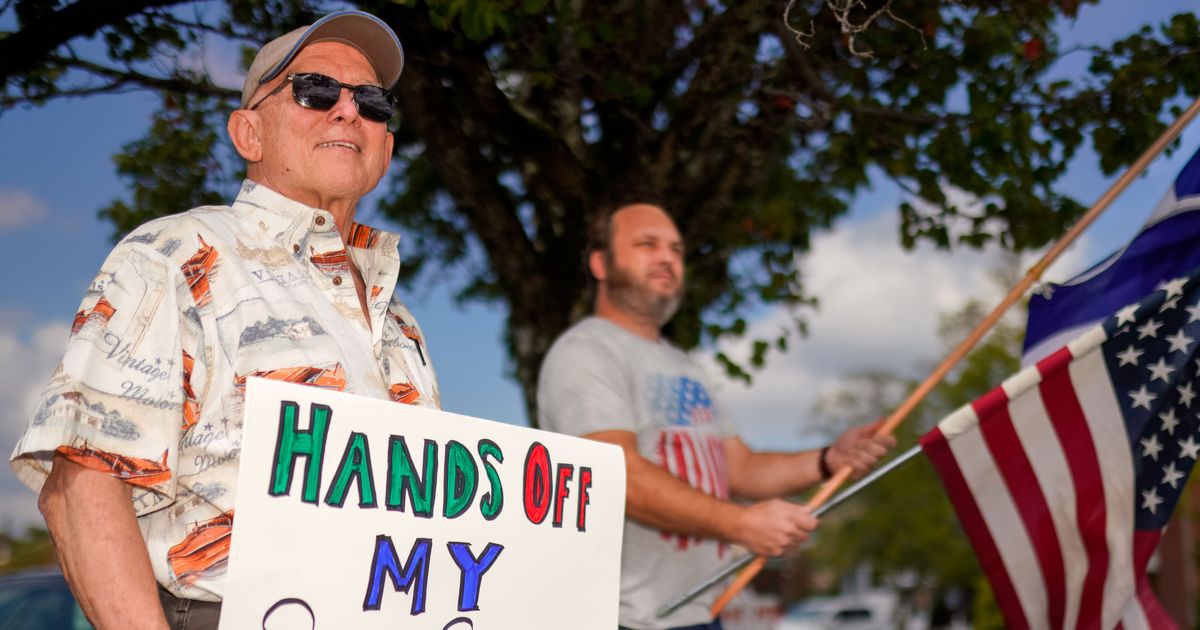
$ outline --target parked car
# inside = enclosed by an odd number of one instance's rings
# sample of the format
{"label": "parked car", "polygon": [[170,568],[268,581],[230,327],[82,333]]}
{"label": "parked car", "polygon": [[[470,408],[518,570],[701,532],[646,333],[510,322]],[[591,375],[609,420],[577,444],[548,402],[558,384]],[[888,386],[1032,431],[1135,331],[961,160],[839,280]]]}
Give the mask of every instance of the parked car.
{"label": "parked car", "polygon": [[896,597],[889,594],[878,594],[850,595],[831,597],[814,597],[804,600],[788,610],[779,621],[776,630],[821,630],[831,628],[842,628],[860,630],[889,630],[895,627]]}
{"label": "parked car", "polygon": [[0,576],[0,630],[92,630],[93,626],[88,622],[73,596],[62,574],[57,567],[26,570]]}

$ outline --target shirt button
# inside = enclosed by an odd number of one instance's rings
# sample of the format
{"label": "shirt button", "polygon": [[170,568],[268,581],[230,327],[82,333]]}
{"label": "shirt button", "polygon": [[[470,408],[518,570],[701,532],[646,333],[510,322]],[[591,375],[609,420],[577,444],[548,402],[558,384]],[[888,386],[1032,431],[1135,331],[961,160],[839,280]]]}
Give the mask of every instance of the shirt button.
{"label": "shirt button", "polygon": [[315,219],[315,224],[318,226],[324,226],[326,222],[326,219],[322,216],[317,216]]}
{"label": "shirt button", "polygon": [[299,253],[301,248],[299,244],[293,244],[293,252],[295,253]]}
{"label": "shirt button", "polygon": [[341,276],[335,276],[332,281],[335,286],[339,286],[342,284],[342,280]]}

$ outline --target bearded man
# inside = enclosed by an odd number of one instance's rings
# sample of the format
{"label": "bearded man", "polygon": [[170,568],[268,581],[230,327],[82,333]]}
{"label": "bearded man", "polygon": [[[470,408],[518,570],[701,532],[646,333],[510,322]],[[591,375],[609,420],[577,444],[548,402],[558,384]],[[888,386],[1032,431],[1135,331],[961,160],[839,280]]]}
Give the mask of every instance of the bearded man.
{"label": "bearded man", "polygon": [[703,371],[678,349],[662,338],[659,330],[673,315],[684,293],[683,239],[671,218],[657,205],[633,204],[603,215],[591,232],[587,265],[596,283],[594,315],[575,324],[554,343],[541,368],[538,391],[539,417],[542,428],[615,444],[623,448],[627,469],[627,503],[622,556],[619,621],[622,628],[712,630],[722,627],[709,613],[717,592],[699,597],[664,619],[655,615],[661,604],[730,561],[729,544],[738,544],[759,556],[779,556],[806,540],[818,522],[805,507],[779,499],[814,485],[842,467],[850,467],[860,476],[895,444],[892,437],[873,437],[874,424],[851,429],[826,448],[796,453],[754,452],[738,437],[727,413],[715,400]]}
{"label": "bearded man", "polygon": [[96,628],[216,628],[224,588],[242,435],[246,378],[272,378],[439,408],[438,385],[419,328],[394,291],[399,269],[398,236],[353,222],[359,201],[380,182],[390,162],[394,140],[386,127],[394,112],[393,88],[404,65],[399,41],[387,24],[365,13],[344,10],[274,40],[260,49],[245,78],[240,107],[229,116],[228,133],[247,164],[247,178],[232,205],[197,208],[138,227],[114,248],[85,297],[64,356],[11,459],[16,474],[36,491],[65,575],[84,612]]}

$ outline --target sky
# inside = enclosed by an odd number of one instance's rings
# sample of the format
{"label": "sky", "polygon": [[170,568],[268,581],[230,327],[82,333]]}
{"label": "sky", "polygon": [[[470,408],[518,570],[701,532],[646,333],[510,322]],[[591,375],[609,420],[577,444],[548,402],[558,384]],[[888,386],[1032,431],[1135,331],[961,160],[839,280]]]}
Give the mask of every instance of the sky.
{"label": "sky", "polygon": [[[1005,256],[996,250],[944,252],[925,246],[908,253],[899,247],[899,191],[892,185],[880,184],[855,198],[851,211],[829,231],[816,235],[811,252],[801,263],[808,289],[821,300],[819,309],[808,316],[809,336],[793,342],[788,354],[773,353],[750,387],[723,378],[711,358],[714,348],[698,349],[694,358],[712,373],[716,392],[737,423],[744,439],[754,448],[806,448],[829,439],[813,421],[813,407],[822,396],[837,390],[847,375],[868,370],[889,370],[919,379],[943,350],[936,333],[939,314],[956,311],[971,298],[995,305],[1005,292],[989,277]],[[0,450],[7,456],[23,429],[38,394],[58,362],[78,303],[111,245],[111,226],[97,219],[96,210],[126,193],[111,156],[144,133],[158,100],[151,93],[135,92],[54,102],[43,107],[0,112],[0,269],[4,269],[4,290],[0,297],[0,358]],[[507,375],[502,336],[504,310],[494,306],[456,303],[444,287],[432,287],[404,296],[422,324],[440,380],[446,410],[516,424],[526,424],[519,388]],[[1200,126],[1184,133],[1180,150],[1157,161],[1044,277],[1051,280],[1068,278],[1127,241],[1157,203],[1184,162],[1200,144]],[[1063,43],[1108,43],[1145,23],[1157,23],[1192,6],[1180,0],[1140,2],[1105,0],[1098,7],[1083,5],[1078,18],[1059,27]],[[5,467],[0,470],[0,529],[10,530],[38,521],[34,496]],[[1116,179],[1101,176],[1095,156],[1084,150],[1074,161],[1058,188],[1089,205]],[[752,339],[774,335],[787,321],[787,313],[765,310],[742,340],[724,342],[719,349],[744,357]],[[219,83],[240,86],[241,80],[232,59],[207,59]],[[368,205],[358,216],[362,223],[383,224]],[[1025,257],[1023,270],[1036,258]]]}

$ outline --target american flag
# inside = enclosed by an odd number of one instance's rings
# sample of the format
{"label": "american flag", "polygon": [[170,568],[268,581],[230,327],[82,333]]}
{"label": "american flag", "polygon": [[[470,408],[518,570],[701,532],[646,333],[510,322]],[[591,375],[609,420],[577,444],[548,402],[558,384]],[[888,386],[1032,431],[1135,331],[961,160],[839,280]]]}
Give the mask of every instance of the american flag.
{"label": "american flag", "polygon": [[1145,570],[1200,453],[1197,415],[1200,410],[1200,282],[1197,272],[1165,281],[1141,301],[1124,307],[1068,344],[949,417],[921,439],[922,448],[934,464],[993,589],[998,604],[1010,628],[1175,628],[1151,592]]}

